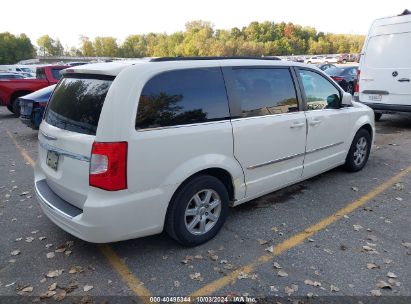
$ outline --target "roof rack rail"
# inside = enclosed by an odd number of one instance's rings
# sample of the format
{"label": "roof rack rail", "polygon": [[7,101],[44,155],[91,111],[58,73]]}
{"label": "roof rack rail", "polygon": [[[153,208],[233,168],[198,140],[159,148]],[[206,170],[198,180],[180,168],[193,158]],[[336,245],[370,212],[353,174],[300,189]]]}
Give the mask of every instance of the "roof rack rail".
{"label": "roof rack rail", "polygon": [[175,61],[201,60],[217,60],[236,59],[244,59],[265,60],[281,60],[280,58],[273,56],[262,57],[244,56],[194,56],[190,57],[162,57],[152,58],[148,61],[153,62]]}

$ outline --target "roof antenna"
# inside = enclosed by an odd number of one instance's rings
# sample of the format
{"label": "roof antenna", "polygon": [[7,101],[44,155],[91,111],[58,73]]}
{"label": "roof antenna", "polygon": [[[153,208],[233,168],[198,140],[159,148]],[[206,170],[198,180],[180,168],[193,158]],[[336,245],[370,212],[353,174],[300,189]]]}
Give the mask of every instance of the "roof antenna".
{"label": "roof antenna", "polygon": [[411,11],[407,9],[405,9],[399,16],[407,15],[411,14]]}

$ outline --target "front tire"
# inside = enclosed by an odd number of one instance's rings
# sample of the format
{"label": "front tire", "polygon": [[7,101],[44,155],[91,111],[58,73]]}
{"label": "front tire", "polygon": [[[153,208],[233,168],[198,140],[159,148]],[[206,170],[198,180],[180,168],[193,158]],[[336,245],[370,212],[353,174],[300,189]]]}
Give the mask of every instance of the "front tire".
{"label": "front tire", "polygon": [[170,203],[166,218],[165,229],[168,234],[179,243],[185,246],[196,246],[210,240],[216,235],[223,225],[228,214],[228,208],[229,197],[228,192],[225,186],[220,180],[215,177],[207,175],[200,175],[191,179],[178,190]]}
{"label": "front tire", "polygon": [[382,113],[374,112],[375,120],[375,121],[379,121],[381,118],[383,114]]}
{"label": "front tire", "polygon": [[345,164],[344,166],[347,171],[351,172],[355,172],[360,171],[364,167],[368,160],[371,148],[371,136],[369,132],[364,129],[360,129],[355,136],[352,143],[349,151],[347,155]]}

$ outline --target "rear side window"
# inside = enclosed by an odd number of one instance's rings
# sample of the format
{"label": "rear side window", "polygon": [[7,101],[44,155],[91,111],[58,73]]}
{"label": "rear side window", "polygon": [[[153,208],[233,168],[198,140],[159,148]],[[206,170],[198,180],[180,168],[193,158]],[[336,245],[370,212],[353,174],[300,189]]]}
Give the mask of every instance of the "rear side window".
{"label": "rear side window", "polygon": [[248,117],[295,112],[299,110],[295,87],[290,72],[288,68],[234,68],[231,73],[231,85],[233,96],[239,103],[241,107],[241,117]]}
{"label": "rear side window", "polygon": [[114,78],[101,76],[87,75],[71,75],[62,79],[57,86],[54,91],[49,102],[45,116],[46,122],[59,128],[79,133],[95,135],[100,115],[106,95]]}
{"label": "rear side window", "polygon": [[223,76],[220,68],[198,68],[196,69],[188,69],[165,72],[155,76],[147,82],[142,91],[139,101],[136,122],[136,129],[143,129],[172,126],[214,121],[230,118],[228,103]]}
{"label": "rear side window", "polygon": [[57,79],[58,81],[61,77],[60,71],[63,69],[59,68],[61,69],[52,68],[51,70],[53,78]]}

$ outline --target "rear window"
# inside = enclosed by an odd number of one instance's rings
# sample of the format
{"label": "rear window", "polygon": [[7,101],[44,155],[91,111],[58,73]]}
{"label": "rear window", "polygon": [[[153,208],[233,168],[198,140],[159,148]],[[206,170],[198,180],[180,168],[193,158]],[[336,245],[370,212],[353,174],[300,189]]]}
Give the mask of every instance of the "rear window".
{"label": "rear window", "polygon": [[408,54],[411,47],[411,32],[406,32],[404,33],[398,33],[371,37],[369,41],[365,52],[364,59],[365,65],[371,68],[411,68],[411,56]]}
{"label": "rear window", "polygon": [[62,79],[57,86],[52,95],[45,114],[45,118],[46,122],[59,128],[79,133],[95,135],[100,115],[106,95],[111,85],[114,78],[112,77],[89,75],[71,75]]}

